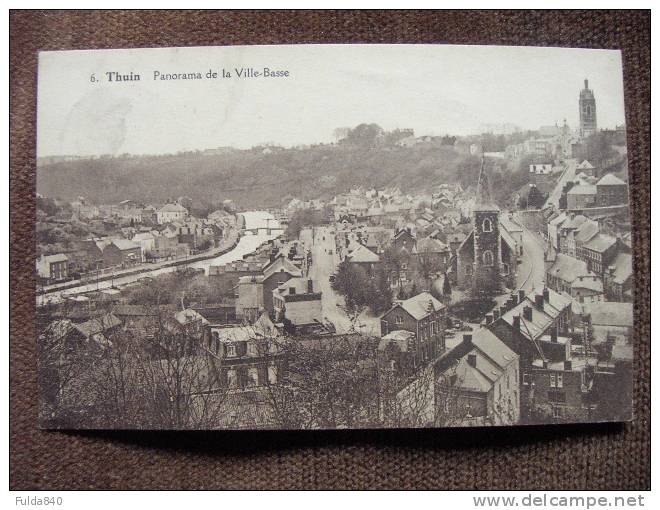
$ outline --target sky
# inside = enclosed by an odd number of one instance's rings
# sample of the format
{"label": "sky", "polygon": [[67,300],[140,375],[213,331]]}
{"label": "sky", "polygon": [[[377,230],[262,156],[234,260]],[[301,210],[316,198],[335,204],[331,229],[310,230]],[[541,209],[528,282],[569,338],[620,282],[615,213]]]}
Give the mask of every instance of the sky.
{"label": "sky", "polygon": [[[295,45],[291,46],[253,46],[42,52],[39,59],[37,153],[39,157],[54,155],[163,154],[228,146],[247,148],[267,142],[287,146],[334,141],[333,132],[337,127],[353,127],[364,122],[378,124],[385,129],[413,128],[416,135],[475,134],[483,124],[512,123],[525,130],[567,121],[574,129],[579,123],[578,98],[586,77],[596,97],[598,127],[612,127],[625,122],[621,57],[619,51],[528,47],[436,45]],[[154,80],[154,74],[221,72],[224,68],[232,77],[195,80]],[[234,68],[288,70],[289,77],[237,78]],[[140,74],[140,81],[108,82],[105,72]]]}

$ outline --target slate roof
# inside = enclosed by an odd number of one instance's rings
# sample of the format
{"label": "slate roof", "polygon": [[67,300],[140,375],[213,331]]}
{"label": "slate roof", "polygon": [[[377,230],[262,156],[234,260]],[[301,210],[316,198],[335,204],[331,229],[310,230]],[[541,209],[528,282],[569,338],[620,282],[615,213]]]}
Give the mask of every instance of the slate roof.
{"label": "slate roof", "polygon": [[584,248],[601,253],[604,252],[611,247],[616,243],[616,238],[603,234],[599,233],[583,245]]}
{"label": "slate roof", "polygon": [[572,187],[567,193],[567,195],[595,195],[597,192],[596,186],[587,184],[579,184]]}
{"label": "slate roof", "polygon": [[263,275],[264,279],[269,278],[273,274],[277,272],[283,271],[290,274],[293,277],[301,277],[302,273],[300,269],[293,264],[287,257],[281,254],[274,260],[266,265],[263,270]]}
{"label": "slate roof", "polygon": [[64,262],[68,261],[68,258],[65,254],[62,253],[58,254],[44,256],[43,255],[42,260],[49,263]]}
{"label": "slate roof", "polygon": [[359,245],[347,256],[348,262],[359,263],[375,263],[380,261],[380,257],[365,246]]}
{"label": "slate roof", "polygon": [[101,333],[118,326],[122,323],[114,314],[110,313],[101,317],[95,318],[80,324],[74,326],[74,328],[80,332],[84,336],[88,338],[96,334]]}
{"label": "slate roof", "polygon": [[614,276],[613,281],[618,284],[622,284],[626,282],[632,275],[632,258],[631,254],[625,253],[619,253],[614,259],[610,265],[614,267]]}
{"label": "slate roof", "polygon": [[122,251],[141,248],[138,244],[130,240],[126,239],[114,239],[111,243],[115,246]]}
{"label": "slate roof", "polygon": [[586,276],[591,274],[587,268],[586,262],[562,253],[557,253],[554,262],[547,271],[547,274],[560,279],[566,282],[573,283],[579,276]]}
{"label": "slate roof", "polygon": [[[535,340],[545,332],[562,311],[571,306],[572,299],[554,291],[548,287],[549,301],[544,301],[543,311],[535,306],[534,295],[542,293],[543,288],[541,287],[528,294],[520,303],[500,317],[508,324],[513,327],[513,317],[519,314],[521,321],[521,327],[520,332],[528,338]],[[526,305],[532,308],[532,320],[524,319],[523,310]]]}
{"label": "slate roof", "polygon": [[612,174],[607,174],[599,180],[596,185],[626,185],[626,183],[614,175]]}
{"label": "slate roof", "polygon": [[429,305],[432,304],[433,308],[433,312],[442,310],[446,307],[428,292],[423,292],[406,300],[402,301],[393,307],[400,306],[407,312],[417,320],[421,320],[429,314]]}
{"label": "slate roof", "polygon": [[447,245],[436,239],[430,237],[426,237],[418,241],[417,246],[417,253],[440,253],[448,251],[449,249]]}
{"label": "slate roof", "polygon": [[187,212],[187,209],[179,204],[167,204],[165,205],[159,209],[159,212]]}

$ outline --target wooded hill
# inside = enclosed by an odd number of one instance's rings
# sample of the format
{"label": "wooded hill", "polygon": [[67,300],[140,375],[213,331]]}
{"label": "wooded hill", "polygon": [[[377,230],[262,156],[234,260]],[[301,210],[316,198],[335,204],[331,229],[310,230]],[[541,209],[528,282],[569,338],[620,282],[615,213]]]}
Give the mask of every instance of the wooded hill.
{"label": "wooded hill", "polygon": [[[94,203],[115,203],[128,199],[149,203],[161,203],[172,197],[188,196],[201,208],[211,208],[229,198],[242,208],[279,206],[294,197],[302,199],[330,198],[357,185],[379,189],[395,185],[405,192],[429,191],[434,184],[459,182],[465,187],[476,184],[481,158],[461,153],[451,146],[435,145],[407,147],[389,146],[372,148],[341,145],[322,145],[301,149],[257,148],[249,150],[234,150],[221,154],[211,154],[200,152],[163,156],[130,156],[69,161],[40,166],[37,173],[37,191],[45,196],[69,200],[82,196]],[[511,183],[511,175],[493,176],[509,189],[524,184],[525,171]]]}

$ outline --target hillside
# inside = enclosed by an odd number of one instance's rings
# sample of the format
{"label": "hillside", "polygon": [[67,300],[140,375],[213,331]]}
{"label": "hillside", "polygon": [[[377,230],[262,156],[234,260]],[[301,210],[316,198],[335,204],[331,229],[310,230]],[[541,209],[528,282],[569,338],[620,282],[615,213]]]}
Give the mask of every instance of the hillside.
{"label": "hillside", "polygon": [[306,199],[331,197],[357,185],[379,188],[398,185],[403,191],[423,191],[438,183],[457,181],[466,186],[475,184],[480,164],[479,158],[461,154],[448,146],[366,148],[341,146],[319,146],[303,149],[282,149],[264,155],[263,150],[243,150],[214,155],[191,153],[168,156],[121,157],[60,162],[39,167],[37,174],[37,191],[45,196],[70,200],[82,195],[94,203],[114,203],[127,199],[158,203],[171,197],[188,196],[201,206],[212,207],[227,198],[232,199],[242,208],[276,206],[293,197]]}

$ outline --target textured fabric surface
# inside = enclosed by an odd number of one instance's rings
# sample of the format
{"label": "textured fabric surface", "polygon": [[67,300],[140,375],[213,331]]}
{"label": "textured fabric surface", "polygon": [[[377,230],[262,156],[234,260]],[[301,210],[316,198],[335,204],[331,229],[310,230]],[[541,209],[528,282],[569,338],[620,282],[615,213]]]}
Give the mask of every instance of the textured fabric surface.
{"label": "textured fabric surface", "polygon": [[[10,304],[10,487],[16,489],[298,488],[356,488],[639,489],[650,488],[650,15],[645,12],[314,12],[120,12],[31,12],[12,12],[10,32]],[[250,44],[321,43],[439,43],[570,46],[623,49],[635,271],[635,420],[628,424],[531,427],[500,429],[403,431],[189,433],[119,432],[50,432],[37,430],[37,390],[34,315],[34,210],[37,55],[38,50]]]}

